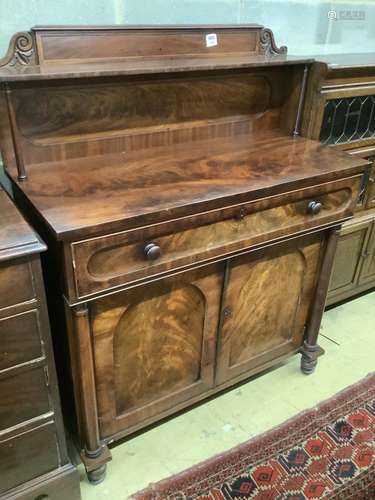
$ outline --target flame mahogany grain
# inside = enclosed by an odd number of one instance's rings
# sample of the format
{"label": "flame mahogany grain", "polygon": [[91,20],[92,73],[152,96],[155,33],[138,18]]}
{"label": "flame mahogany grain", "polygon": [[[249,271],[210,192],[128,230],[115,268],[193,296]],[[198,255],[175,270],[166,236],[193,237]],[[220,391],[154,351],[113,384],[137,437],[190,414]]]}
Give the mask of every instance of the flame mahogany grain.
{"label": "flame mahogany grain", "polygon": [[[59,345],[69,340],[70,358],[59,360],[62,387],[72,379],[81,456],[92,483],[101,481],[111,456],[107,445],[238,383],[299,351],[303,353],[302,369],[307,373],[314,369],[319,351],[317,340],[336,240],[338,226],[353,215],[366,162],[300,136],[300,124],[311,60],[288,57],[286,47],[278,47],[270,30],[259,25],[238,26],[38,27],[14,37],[7,55],[0,63],[0,139],[5,165],[19,204],[48,244],[45,273],[55,336]],[[208,48],[206,36],[216,34],[218,44]],[[313,201],[322,209],[314,215],[306,210]],[[145,253],[151,244],[156,249],[150,261]]]}

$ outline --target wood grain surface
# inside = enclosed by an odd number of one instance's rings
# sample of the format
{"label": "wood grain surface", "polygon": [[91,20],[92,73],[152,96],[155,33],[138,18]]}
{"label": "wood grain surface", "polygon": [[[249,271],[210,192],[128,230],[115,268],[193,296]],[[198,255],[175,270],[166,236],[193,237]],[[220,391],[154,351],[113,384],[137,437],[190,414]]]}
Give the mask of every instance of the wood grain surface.
{"label": "wood grain surface", "polygon": [[[72,256],[75,262],[73,280],[66,292],[71,300],[75,299],[70,290],[76,289],[77,296],[82,297],[121,285],[139,280],[185,266],[192,265],[248,247],[279,238],[287,233],[292,234],[328,223],[353,213],[362,177],[356,176],[342,181],[324,184],[308,189],[296,191],[250,204],[241,205],[159,225],[154,225],[125,232],[75,243],[71,247]],[[147,259],[144,250],[150,242],[159,246],[161,254],[157,259],[151,261]],[[313,216],[307,213],[307,206],[313,200],[322,204],[321,212]]]}
{"label": "wood grain surface", "polygon": [[0,233],[0,261],[7,259],[11,256],[14,257],[31,253],[40,252],[44,250],[45,246],[37,235],[30,227],[16,208],[6,192],[0,189],[0,212],[1,216]]}
{"label": "wood grain surface", "polygon": [[98,395],[98,408],[102,434],[108,435],[134,423],[148,418],[178,402],[186,400],[212,386],[217,327],[223,274],[221,265],[213,265],[171,278],[95,301],[90,307],[92,322]]}
{"label": "wood grain surface", "polygon": [[195,212],[250,200],[337,179],[362,172],[366,161],[359,158],[353,158],[307,139],[288,137],[281,133],[270,132],[234,137],[218,140],[199,141],[164,148],[139,151],[125,155],[108,155],[28,166],[28,179],[22,182],[22,190],[56,234],[57,238],[81,237],[105,230],[120,230],[130,226],[152,223]]}
{"label": "wood grain surface", "polygon": [[224,294],[223,303],[222,324],[218,355],[217,382],[221,383],[267,361],[271,357],[293,350],[301,344],[311,301],[314,292],[319,261],[322,254],[321,235],[278,245],[264,251],[252,253],[232,259],[229,263],[228,285]]}
{"label": "wood grain surface", "polygon": [[44,352],[41,341],[40,322],[38,312],[36,309],[0,319],[0,340],[1,344],[0,357],[0,371],[4,369],[36,359],[44,356]]}

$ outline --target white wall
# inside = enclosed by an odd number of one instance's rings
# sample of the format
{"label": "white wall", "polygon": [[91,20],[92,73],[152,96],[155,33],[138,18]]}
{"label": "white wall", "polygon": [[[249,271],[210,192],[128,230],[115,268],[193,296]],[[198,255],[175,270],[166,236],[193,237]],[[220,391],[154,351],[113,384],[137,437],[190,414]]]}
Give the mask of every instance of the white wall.
{"label": "white wall", "polygon": [[291,54],[342,53],[375,52],[375,0],[340,1],[310,0],[0,0],[0,56],[5,53],[10,37],[14,32],[27,29],[36,24],[175,24],[214,23],[260,23],[273,29],[278,43],[287,45]]}

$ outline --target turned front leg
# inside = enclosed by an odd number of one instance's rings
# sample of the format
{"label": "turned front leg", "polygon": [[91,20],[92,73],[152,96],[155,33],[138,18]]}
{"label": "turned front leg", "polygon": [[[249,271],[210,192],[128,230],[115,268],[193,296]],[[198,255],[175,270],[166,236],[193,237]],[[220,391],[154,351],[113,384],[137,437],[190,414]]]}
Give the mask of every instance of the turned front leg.
{"label": "turned front leg", "polygon": [[91,334],[87,303],[72,307],[72,328],[69,335],[69,340],[71,356],[76,406],[80,435],[83,445],[83,449],[81,452],[81,458],[85,466],[88,478],[91,483],[97,484],[103,481],[105,477],[106,467],[106,463],[111,460],[111,455],[106,445],[101,442],[99,432],[96,395],[94,364]]}
{"label": "turned front leg", "polygon": [[304,374],[312,374],[317,364],[318,356],[322,351],[317,342],[328,291],[331,274],[339,236],[341,227],[336,227],[331,229],[328,237],[317,286],[309,322],[307,326],[305,338],[303,346],[301,350],[302,357],[301,362],[301,369]]}

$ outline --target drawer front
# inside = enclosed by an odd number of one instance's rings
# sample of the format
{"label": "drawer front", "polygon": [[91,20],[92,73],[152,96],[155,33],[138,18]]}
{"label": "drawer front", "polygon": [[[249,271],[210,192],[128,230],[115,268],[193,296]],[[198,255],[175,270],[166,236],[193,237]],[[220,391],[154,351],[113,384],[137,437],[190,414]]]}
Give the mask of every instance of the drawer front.
{"label": "drawer front", "polygon": [[[354,208],[359,191],[361,175],[350,178],[248,203],[151,226],[75,243],[71,246],[74,265],[74,284],[77,297],[83,297],[180,268],[214,259],[268,241],[333,222],[350,215]],[[309,213],[308,208],[312,201],[321,204],[321,210],[316,214]],[[154,260],[149,260],[145,253],[145,247],[149,248],[149,257],[158,257]],[[161,254],[157,256],[159,247]],[[153,247],[146,247],[153,243]]]}
{"label": "drawer front", "polygon": [[78,470],[72,465],[66,465],[48,473],[39,480],[32,483],[28,482],[16,489],[9,490],[1,500],[81,500],[80,485],[80,476]]}
{"label": "drawer front", "polygon": [[23,483],[55,469],[59,465],[58,456],[57,441],[54,421],[44,426],[7,440],[0,439],[0,468],[1,472],[0,489],[0,494]]}
{"label": "drawer front", "polygon": [[31,300],[35,297],[35,293],[33,285],[31,268],[29,262],[19,259],[13,263],[5,262],[0,264],[0,309]]}
{"label": "drawer front", "polygon": [[31,311],[0,319],[0,371],[41,357],[43,356],[38,315],[38,310],[31,310]]}
{"label": "drawer front", "polygon": [[48,392],[45,375],[44,367],[39,367],[16,374],[9,374],[0,380],[0,431],[22,423],[46,413],[50,411]]}

